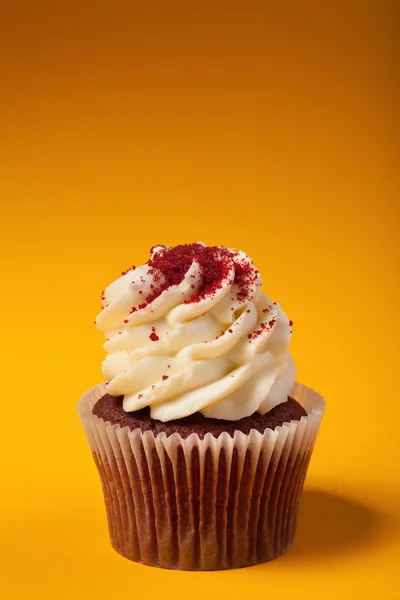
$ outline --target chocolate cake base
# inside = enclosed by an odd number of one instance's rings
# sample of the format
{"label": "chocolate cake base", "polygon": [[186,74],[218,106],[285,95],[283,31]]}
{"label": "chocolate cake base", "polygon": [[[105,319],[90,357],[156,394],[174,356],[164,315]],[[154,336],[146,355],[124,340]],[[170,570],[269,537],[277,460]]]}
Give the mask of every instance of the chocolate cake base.
{"label": "chocolate cake base", "polygon": [[235,431],[240,431],[248,435],[253,428],[262,433],[268,428],[273,429],[293,420],[299,420],[303,416],[308,416],[305,410],[294,398],[288,397],[287,401],[276,406],[264,415],[256,413],[236,421],[206,418],[200,412],[181,419],[164,422],[151,418],[149,407],[138,411],[128,413],[123,410],[122,403],[122,397],[117,398],[106,393],[95,405],[93,409],[93,414],[107,422],[123,427],[128,426],[131,430],[152,431],[155,437],[162,432],[169,436],[177,432],[184,440],[194,432],[202,439],[208,431],[216,438],[223,432],[227,432],[233,438]]}
{"label": "chocolate cake base", "polygon": [[[238,421],[207,419],[198,414],[176,421],[165,423],[151,419],[147,410],[129,414],[123,411],[121,398],[104,395],[104,385],[100,384],[87,392],[79,402],[78,409],[102,483],[111,543],[115,550],[128,559],[145,564],[169,569],[206,570],[238,568],[274,559],[284,553],[293,542],[302,488],[323,411],[323,400],[312,390],[296,383],[294,394],[299,403],[291,398],[262,416],[257,414]],[[171,435],[178,431],[181,438]],[[218,435],[225,430],[229,435]],[[234,435],[239,430],[244,434]]]}

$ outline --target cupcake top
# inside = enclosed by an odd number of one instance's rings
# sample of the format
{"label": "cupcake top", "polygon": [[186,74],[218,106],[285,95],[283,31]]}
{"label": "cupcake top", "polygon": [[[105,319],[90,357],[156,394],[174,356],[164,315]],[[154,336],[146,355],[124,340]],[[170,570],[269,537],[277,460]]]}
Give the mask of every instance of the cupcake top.
{"label": "cupcake top", "polygon": [[143,266],[130,268],[106,288],[102,295],[103,308],[96,320],[97,327],[105,333],[107,340],[104,346],[107,356],[103,363],[103,373],[108,382],[107,393],[123,397],[123,407],[126,412],[137,411],[149,405],[151,417],[166,422],[200,412],[206,417],[230,420],[237,420],[257,412],[264,414],[278,404],[286,401],[294,383],[295,369],[289,351],[292,324],[278,304],[274,303],[261,290],[262,278],[247,254],[223,247],[196,243],[174,247],[156,246],[151,249],[149,261]]}

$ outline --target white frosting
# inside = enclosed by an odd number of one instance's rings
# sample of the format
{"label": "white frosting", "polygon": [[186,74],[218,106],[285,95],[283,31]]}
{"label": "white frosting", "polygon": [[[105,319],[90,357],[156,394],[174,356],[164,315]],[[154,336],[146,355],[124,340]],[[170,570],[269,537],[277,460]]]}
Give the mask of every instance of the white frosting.
{"label": "white frosting", "polygon": [[[202,290],[203,278],[202,269],[195,256],[181,283],[169,287],[151,302],[141,308],[147,296],[166,285],[163,274],[146,264],[126,273],[107,287],[103,295],[103,308],[95,323],[106,336],[105,350],[108,354],[103,363],[103,373],[108,382],[107,392],[116,396],[124,395],[123,405],[124,411],[134,411],[149,405],[153,418],[165,421],[182,418],[198,411],[207,417],[235,420],[248,416],[257,411],[263,414],[286,400],[294,384],[295,370],[289,351],[291,324],[281,308],[260,291],[262,280],[249,258],[242,252],[232,252],[230,264],[225,277],[214,292],[195,302],[189,302]],[[239,264],[250,265],[253,276],[244,296],[234,278]],[[167,251],[164,247],[155,247],[152,256]]]}

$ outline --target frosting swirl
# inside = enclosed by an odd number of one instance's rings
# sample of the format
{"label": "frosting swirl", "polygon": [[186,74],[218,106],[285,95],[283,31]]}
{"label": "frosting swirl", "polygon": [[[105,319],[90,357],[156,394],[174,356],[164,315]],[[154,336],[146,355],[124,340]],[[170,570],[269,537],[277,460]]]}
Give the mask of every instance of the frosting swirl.
{"label": "frosting swirl", "polygon": [[95,322],[107,339],[104,348],[108,354],[103,363],[103,373],[108,381],[107,392],[115,396],[124,396],[123,407],[128,413],[149,406],[153,418],[168,422],[200,411],[205,417],[236,420],[257,412],[263,414],[287,399],[294,383],[295,369],[289,351],[292,324],[278,304],[274,303],[260,290],[263,281],[248,255],[220,246],[209,247],[201,243],[173,247],[157,246],[152,248],[150,260],[143,266],[131,268],[105,289],[102,295],[103,308]]}

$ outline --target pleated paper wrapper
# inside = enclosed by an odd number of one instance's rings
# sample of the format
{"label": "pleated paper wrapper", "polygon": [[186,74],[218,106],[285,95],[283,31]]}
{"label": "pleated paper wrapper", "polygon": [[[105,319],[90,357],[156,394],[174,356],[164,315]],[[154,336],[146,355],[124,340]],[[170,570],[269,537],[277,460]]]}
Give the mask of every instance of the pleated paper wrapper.
{"label": "pleated paper wrapper", "polygon": [[185,570],[212,570],[242,567],[270,560],[284,553],[292,544],[295,532],[299,503],[307,469],[325,406],[325,402],[319,394],[303,385],[296,383],[291,395],[306,409],[308,416],[261,433],[253,429],[249,434],[236,431],[233,437],[224,432],[216,438],[208,432],[202,440],[195,432],[184,440],[177,432],[169,436],[162,432],[155,437],[152,431],[131,430],[106,422],[92,414],[93,405],[105,394],[105,384],[99,384],[87,392],[78,403],[78,410],[102,483],[111,542],[116,551],[128,559],[148,565]]}

